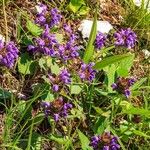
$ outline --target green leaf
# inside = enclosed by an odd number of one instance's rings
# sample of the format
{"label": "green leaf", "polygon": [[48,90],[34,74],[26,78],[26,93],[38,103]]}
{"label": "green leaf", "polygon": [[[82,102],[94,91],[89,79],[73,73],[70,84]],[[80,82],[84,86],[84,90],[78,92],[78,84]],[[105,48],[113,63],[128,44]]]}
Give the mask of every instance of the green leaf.
{"label": "green leaf", "polygon": [[118,55],[112,56],[105,58],[101,61],[95,64],[96,65],[92,68],[99,70],[100,70],[109,65],[120,62],[125,59],[130,58],[128,57],[133,57],[133,55],[129,53],[128,54]]}
{"label": "green leaf", "polygon": [[94,126],[94,128],[93,128],[95,133],[98,134],[102,134],[107,127],[108,127],[109,123],[108,119],[106,117],[102,116],[98,118]]}
{"label": "green leaf", "polygon": [[29,20],[27,20],[27,22],[26,26],[28,30],[32,35],[37,36],[41,35],[43,31],[43,29],[38,26],[31,21]]}
{"label": "green leaf", "polygon": [[88,138],[79,130],[77,130],[81,144],[82,150],[89,150],[90,149],[89,144],[90,142]]}
{"label": "green leaf", "polygon": [[81,92],[82,88],[80,85],[72,85],[70,86],[71,92],[71,94],[79,94]]}
{"label": "green leaf", "polygon": [[51,73],[58,75],[60,73],[60,69],[58,65],[56,65],[58,64],[54,62],[51,58],[52,57],[47,56],[45,57],[43,57],[39,59],[39,64],[40,68],[45,70],[50,69],[51,69]]}
{"label": "green leaf", "polygon": [[24,112],[24,111],[26,107],[26,101],[20,100],[16,108],[16,109],[20,115],[21,114]]}
{"label": "green leaf", "polygon": [[141,136],[146,138],[150,138],[150,136],[147,135],[141,131],[137,130],[135,130],[132,132],[136,135]]}
{"label": "green leaf", "polygon": [[51,102],[55,99],[53,94],[49,91],[45,91],[47,92],[41,97],[42,99],[42,100],[46,101],[50,101]]}
{"label": "green leaf", "polygon": [[91,59],[94,53],[94,44],[93,46],[96,37],[97,31],[97,10],[96,10],[93,23],[92,28],[91,30],[89,39],[86,49],[83,59],[83,60],[85,63],[89,63],[89,62]]}
{"label": "green leaf", "polygon": [[90,9],[90,8],[86,6],[82,6],[79,10],[79,14],[81,15],[85,15],[89,13]]}
{"label": "green leaf", "polygon": [[136,89],[140,88],[140,86],[147,80],[147,76],[146,78],[142,78],[141,80],[135,82],[134,85],[131,86],[131,90],[138,90]]}
{"label": "green leaf", "polygon": [[53,135],[52,134],[49,138],[49,139],[54,141],[60,144],[66,144],[68,141],[69,140],[64,138],[64,137]]}
{"label": "green leaf", "polygon": [[19,57],[18,64],[18,68],[19,72],[25,75],[29,74],[33,74],[37,64],[35,63],[37,62],[33,62],[31,58],[30,58],[28,53],[24,53],[20,55],[22,56]]}
{"label": "green leaf", "polygon": [[114,82],[115,78],[115,74],[117,69],[117,67],[113,64],[109,66],[104,68],[105,73],[106,71],[107,78],[108,92],[112,92],[113,91],[111,86]]}
{"label": "green leaf", "polygon": [[71,0],[68,6],[68,9],[74,13],[75,13],[79,10],[82,5],[86,5],[85,4],[84,0]]}
{"label": "green leaf", "polygon": [[127,58],[123,60],[119,63],[119,68],[118,66],[117,72],[118,76],[120,76],[124,77],[128,76],[129,71],[133,64],[134,59],[135,55],[133,54],[132,56]]}
{"label": "green leaf", "polygon": [[141,115],[146,117],[150,117],[150,110],[149,110],[142,108],[129,107],[128,109],[124,109],[123,112],[123,113],[128,114],[137,115]]}
{"label": "green leaf", "polygon": [[2,100],[6,99],[10,99],[12,95],[9,91],[5,90],[2,88],[0,88],[0,99],[4,99]]}
{"label": "green leaf", "polygon": [[33,132],[32,135],[31,145],[33,146],[35,150],[41,150],[42,143],[42,139],[41,135],[35,132]]}

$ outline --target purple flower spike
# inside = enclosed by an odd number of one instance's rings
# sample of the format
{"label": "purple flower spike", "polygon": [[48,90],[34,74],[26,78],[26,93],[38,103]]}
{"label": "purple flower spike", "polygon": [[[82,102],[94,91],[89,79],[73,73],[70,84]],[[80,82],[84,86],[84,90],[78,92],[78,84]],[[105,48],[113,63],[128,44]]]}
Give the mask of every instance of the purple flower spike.
{"label": "purple flower spike", "polygon": [[41,105],[46,116],[46,117],[50,116],[55,120],[53,121],[57,122],[60,120],[58,119],[65,118],[69,115],[68,114],[72,108],[72,104],[68,103],[65,103],[62,98],[63,97],[60,97],[54,101],[49,103],[50,102],[42,102]]}
{"label": "purple flower spike", "polygon": [[121,77],[117,78],[117,79],[116,83],[114,83],[111,85],[112,89],[117,91],[118,93],[123,94],[124,94],[126,98],[129,98],[131,94],[130,88],[135,82],[136,81],[135,78],[128,78]]}
{"label": "purple flower spike", "polygon": [[118,150],[120,149],[120,145],[118,143],[118,138],[117,138],[109,133],[110,132],[105,132],[100,136],[93,136],[91,139],[90,147],[91,146],[92,146],[94,150],[100,150],[98,149],[107,150]]}
{"label": "purple flower spike", "polygon": [[106,40],[106,38],[107,36],[100,32],[99,32],[96,37],[95,43],[95,47],[98,49],[102,49],[100,48],[104,47]]}
{"label": "purple flower spike", "polygon": [[89,64],[82,63],[80,69],[79,73],[78,73],[81,79],[87,81],[92,82],[95,77],[96,71],[91,68],[95,65],[93,63],[89,63]]}
{"label": "purple flower spike", "polygon": [[14,42],[12,42],[4,43],[4,42],[0,40],[0,64],[9,68],[12,68],[14,65],[15,61],[18,57],[19,50],[18,49],[15,45]]}
{"label": "purple flower spike", "polygon": [[114,35],[115,41],[115,45],[118,46],[122,46],[126,47],[130,49],[134,47],[137,40],[137,36],[136,35],[129,27],[128,29],[124,29],[123,31],[123,29],[118,32],[117,31]]}

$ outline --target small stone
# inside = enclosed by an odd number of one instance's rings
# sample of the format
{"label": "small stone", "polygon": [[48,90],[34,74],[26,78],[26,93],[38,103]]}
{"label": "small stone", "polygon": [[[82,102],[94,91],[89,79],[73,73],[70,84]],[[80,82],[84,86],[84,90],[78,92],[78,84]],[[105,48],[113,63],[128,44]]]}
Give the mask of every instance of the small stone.
{"label": "small stone", "polygon": [[[81,31],[83,36],[83,38],[88,38],[90,35],[91,30],[93,22],[92,20],[83,20],[79,28],[79,31]],[[107,21],[97,21],[97,32],[105,33],[109,33],[109,31],[113,29],[113,26]]]}

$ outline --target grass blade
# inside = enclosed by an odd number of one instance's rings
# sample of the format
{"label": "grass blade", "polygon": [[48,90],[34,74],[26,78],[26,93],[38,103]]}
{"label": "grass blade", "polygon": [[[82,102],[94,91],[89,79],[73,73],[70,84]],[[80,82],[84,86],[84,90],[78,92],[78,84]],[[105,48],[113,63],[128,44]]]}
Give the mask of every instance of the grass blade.
{"label": "grass blade", "polygon": [[93,44],[95,40],[97,31],[97,10],[96,10],[93,23],[90,35],[88,43],[86,49],[83,59],[84,62],[87,63],[89,62],[92,57],[92,56],[94,52],[94,45]]}

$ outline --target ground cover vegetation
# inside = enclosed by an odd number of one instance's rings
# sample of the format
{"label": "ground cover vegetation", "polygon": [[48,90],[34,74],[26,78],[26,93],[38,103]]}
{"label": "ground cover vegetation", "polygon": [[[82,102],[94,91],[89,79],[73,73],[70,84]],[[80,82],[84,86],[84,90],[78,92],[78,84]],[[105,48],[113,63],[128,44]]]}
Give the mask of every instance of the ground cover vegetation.
{"label": "ground cover vegetation", "polygon": [[[20,0],[0,0],[0,8],[0,76],[0,149],[13,150],[120,150],[150,150],[150,75],[149,68],[150,59],[150,20],[149,1],[142,0],[140,6],[136,6],[133,0],[102,0],[98,1],[94,0],[46,0],[36,1],[26,0],[23,2]],[[88,38],[83,38],[81,31],[78,30],[81,23],[85,18],[93,21],[90,34]],[[108,33],[97,32],[97,20],[109,21],[113,25],[113,29]]]}

